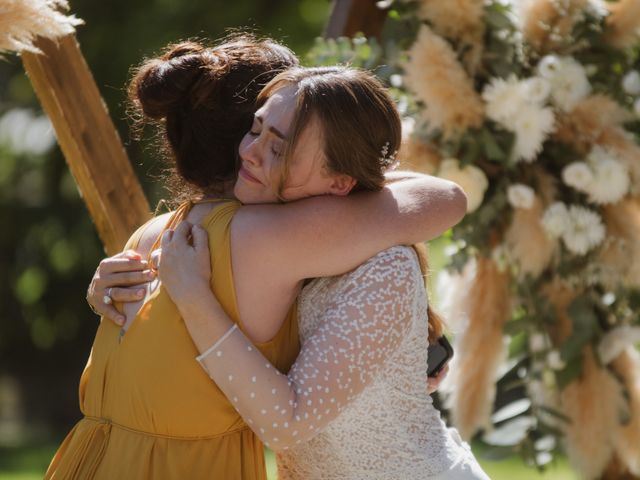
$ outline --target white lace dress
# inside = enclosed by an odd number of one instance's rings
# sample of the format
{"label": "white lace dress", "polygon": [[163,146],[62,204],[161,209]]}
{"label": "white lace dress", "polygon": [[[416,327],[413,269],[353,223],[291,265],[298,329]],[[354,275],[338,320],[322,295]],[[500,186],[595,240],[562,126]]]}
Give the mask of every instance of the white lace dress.
{"label": "white lace dress", "polygon": [[414,250],[407,247],[394,247],[378,254],[349,274],[315,280],[304,289],[300,297],[299,320],[302,344],[300,355],[287,376],[278,373],[237,329],[216,347],[206,365],[208,371],[250,426],[268,446],[277,451],[279,480],[340,480],[477,479],[487,479],[465,443],[461,442],[457,432],[447,429],[427,392],[427,316],[424,283]]}

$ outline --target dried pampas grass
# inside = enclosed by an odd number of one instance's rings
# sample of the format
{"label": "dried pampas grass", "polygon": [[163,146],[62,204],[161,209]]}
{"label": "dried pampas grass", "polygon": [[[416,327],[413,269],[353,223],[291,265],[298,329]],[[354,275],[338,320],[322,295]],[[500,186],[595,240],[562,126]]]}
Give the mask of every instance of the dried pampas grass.
{"label": "dried pampas grass", "polygon": [[64,0],[3,0],[0,10],[0,53],[28,51],[35,53],[41,53],[33,44],[38,36],[54,39],[74,32],[76,27],[84,22],[76,17],[63,14],[60,10],[68,10],[68,2]]}
{"label": "dried pampas grass", "polygon": [[615,440],[615,449],[620,460],[631,474],[636,476],[640,476],[640,355],[636,349],[631,346],[613,362],[613,366],[614,370],[624,383],[629,397],[629,422],[620,429],[619,434]]}
{"label": "dried pampas grass", "polygon": [[621,284],[628,287],[640,288],[640,200],[627,198],[613,205],[606,205],[603,212],[603,218],[606,225],[609,239],[600,253],[600,262],[602,266],[602,279],[608,287],[614,289]]}
{"label": "dried pampas grass", "polygon": [[511,299],[507,274],[500,271],[493,260],[479,257],[476,262],[475,274],[471,288],[457,291],[454,296],[457,310],[464,313],[467,319],[466,328],[455,337],[456,350],[455,363],[451,366],[449,384],[452,391],[446,402],[451,409],[453,421],[463,438],[469,439],[478,429],[489,426],[495,393],[495,382],[499,365],[504,358],[505,350],[503,335],[503,326],[511,315]]}
{"label": "dried pampas grass", "polygon": [[438,169],[441,161],[441,158],[435,146],[427,144],[412,136],[403,142],[402,146],[399,153],[400,169],[415,171],[430,175],[434,175]]}
{"label": "dried pampas grass", "polygon": [[525,39],[540,53],[549,53],[570,42],[570,36],[574,25],[580,19],[585,8],[589,2],[585,0],[522,0],[517,4],[521,27]]}
{"label": "dried pampas grass", "polygon": [[595,361],[593,349],[589,346],[584,349],[582,360],[582,372],[578,380],[569,384],[560,394],[562,411],[572,420],[563,426],[568,457],[576,469],[581,473],[580,478],[591,479],[599,478],[612,459],[616,440],[620,435],[622,414],[626,411],[626,406],[620,385],[608,371],[600,367]]}
{"label": "dried pampas grass", "polygon": [[609,43],[615,47],[620,48],[625,48],[633,46],[640,39],[640,0],[620,0],[616,2],[607,2],[606,5],[610,14],[607,18],[607,33],[606,38]]}
{"label": "dried pampas grass", "polygon": [[612,98],[603,94],[598,94],[590,96],[579,102],[571,112],[561,115],[557,119],[557,127],[554,137],[561,142],[571,145],[581,153],[586,153],[596,144],[604,143],[602,138],[604,134],[613,130],[622,128],[623,123],[631,119],[631,114],[623,108]]}
{"label": "dried pampas grass", "polygon": [[463,56],[463,61],[472,75],[476,71],[481,61],[483,46],[483,38],[485,29],[483,0],[421,0],[418,17],[429,22],[435,32],[439,35],[459,42],[459,50],[468,49]]}
{"label": "dried pampas grass", "polygon": [[505,235],[505,245],[509,258],[515,262],[520,268],[520,274],[524,276],[529,274],[537,278],[549,264],[558,244],[547,236],[541,223],[543,211],[542,202],[536,196],[533,207],[526,209],[515,209],[512,222]]}
{"label": "dried pampas grass", "polygon": [[423,113],[429,130],[441,130],[446,137],[461,133],[472,127],[478,127],[482,124],[484,116],[484,106],[469,77],[457,59],[455,54],[447,42],[432,32],[427,26],[422,26],[415,42],[409,52],[410,59],[405,68],[405,83],[425,105]]}

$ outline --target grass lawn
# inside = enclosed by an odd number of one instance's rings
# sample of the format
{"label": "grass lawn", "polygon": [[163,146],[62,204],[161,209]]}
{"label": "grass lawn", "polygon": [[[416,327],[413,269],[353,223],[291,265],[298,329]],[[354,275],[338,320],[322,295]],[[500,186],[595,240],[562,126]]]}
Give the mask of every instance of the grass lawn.
{"label": "grass lawn", "polygon": [[[0,448],[0,480],[41,480],[57,445],[49,444],[15,448]],[[523,465],[520,459],[515,457],[506,460],[494,462],[486,461],[481,461],[483,467],[489,476],[495,480],[577,480],[577,476],[569,467],[566,460],[562,459],[551,465],[544,474],[540,475],[533,470]],[[269,480],[276,480],[275,462],[273,452],[267,450],[267,467]]]}

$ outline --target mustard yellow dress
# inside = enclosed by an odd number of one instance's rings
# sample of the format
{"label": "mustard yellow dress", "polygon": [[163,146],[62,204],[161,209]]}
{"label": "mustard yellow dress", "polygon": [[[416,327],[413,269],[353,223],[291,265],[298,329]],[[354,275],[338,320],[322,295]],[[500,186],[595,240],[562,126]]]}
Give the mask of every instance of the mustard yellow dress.
{"label": "mustard yellow dress", "polygon": [[[80,407],[84,416],[69,433],[50,464],[45,479],[120,480],[150,479],[159,480],[190,479],[259,480],[266,479],[262,444],[195,359],[198,354],[176,307],[161,285],[147,300],[125,334],[120,338],[120,327],[109,321],[102,321],[95,338],[91,354],[80,381]],[[212,272],[211,288],[229,316],[237,323],[239,318],[232,276],[230,249],[230,222],[240,203],[226,200],[213,208],[201,224],[209,232]],[[279,370],[287,372],[298,354],[299,346],[295,307],[293,307],[273,340],[256,345]],[[128,247],[136,247],[144,226],[129,239]]]}

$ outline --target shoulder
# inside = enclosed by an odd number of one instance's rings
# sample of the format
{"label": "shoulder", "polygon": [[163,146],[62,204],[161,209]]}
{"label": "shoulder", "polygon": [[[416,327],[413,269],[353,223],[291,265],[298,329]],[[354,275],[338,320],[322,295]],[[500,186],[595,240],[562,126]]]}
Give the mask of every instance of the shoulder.
{"label": "shoulder", "polygon": [[414,273],[420,270],[418,259],[415,251],[412,247],[406,246],[394,246],[380,252],[367,260],[354,271],[355,274],[363,274],[369,272],[377,272],[385,270],[389,270],[389,274],[407,273],[405,274]]}

